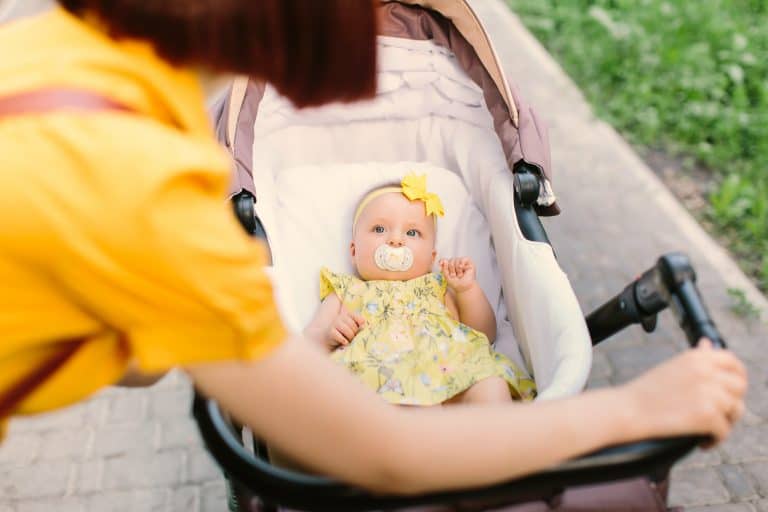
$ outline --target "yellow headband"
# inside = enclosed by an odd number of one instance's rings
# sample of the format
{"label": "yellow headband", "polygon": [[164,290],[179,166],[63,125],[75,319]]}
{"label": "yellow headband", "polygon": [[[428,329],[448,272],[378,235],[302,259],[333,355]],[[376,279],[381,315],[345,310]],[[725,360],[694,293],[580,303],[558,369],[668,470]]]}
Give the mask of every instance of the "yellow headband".
{"label": "yellow headband", "polygon": [[353,219],[353,231],[357,223],[359,217],[366,206],[377,197],[389,193],[401,193],[408,199],[412,201],[417,200],[423,201],[425,205],[426,215],[433,215],[436,222],[437,216],[444,216],[444,209],[441,201],[438,195],[426,191],[426,175],[418,176],[414,174],[410,174],[402,179],[401,186],[388,186],[373,190],[363,198],[355,212]]}

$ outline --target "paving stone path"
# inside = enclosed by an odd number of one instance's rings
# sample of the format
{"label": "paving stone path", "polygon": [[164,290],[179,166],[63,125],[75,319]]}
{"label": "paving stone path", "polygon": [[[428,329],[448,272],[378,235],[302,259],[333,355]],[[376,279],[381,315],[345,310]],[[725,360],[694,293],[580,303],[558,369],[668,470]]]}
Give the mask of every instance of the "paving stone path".
{"label": "paving stone path", "polygon": [[[768,397],[766,373],[768,329],[763,321],[746,322],[729,311],[728,287],[742,288],[768,319],[765,299],[754,291],[729,258],[704,234],[626,144],[607,125],[595,119],[576,87],[498,0],[475,0],[471,2],[486,22],[508,71],[524,94],[549,123],[556,179],[555,187],[565,214],[545,222],[553,244],[585,310],[589,310],[612,296],[665,252],[682,249],[692,257],[700,278],[700,287],[713,315],[734,350],[749,366],[751,387],[748,397],[748,412],[730,440],[716,450],[697,452],[674,468],[670,502],[692,511],[727,512],[768,512]],[[191,391],[187,379],[175,372],[148,390],[108,389],[87,402],[56,413],[12,422],[9,439],[0,447],[0,512],[167,511],[226,511],[224,485],[220,473],[203,448],[189,414]],[[597,349],[590,387],[620,383],[685,347],[682,337],[669,313],[663,315],[657,332],[649,337],[638,328],[628,330]],[[22,0],[15,13],[23,14],[43,7],[47,0]]]}

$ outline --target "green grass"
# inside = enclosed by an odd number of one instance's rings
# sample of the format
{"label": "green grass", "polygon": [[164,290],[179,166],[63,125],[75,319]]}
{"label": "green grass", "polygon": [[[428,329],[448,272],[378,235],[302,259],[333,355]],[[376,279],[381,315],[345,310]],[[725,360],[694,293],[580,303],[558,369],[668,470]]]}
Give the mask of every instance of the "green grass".
{"label": "green grass", "polygon": [[511,7],[581,87],[598,115],[612,124],[636,146],[659,149],[689,163],[709,169],[716,176],[717,186],[709,198],[709,211],[704,214],[729,241],[729,246],[764,290],[768,290],[768,57],[768,0],[710,0],[701,2],[684,0],[507,0]]}
{"label": "green grass", "polygon": [[743,290],[736,288],[728,288],[727,292],[731,300],[730,310],[740,317],[751,319],[759,319],[761,315],[761,311],[752,304],[747,297],[745,292]]}

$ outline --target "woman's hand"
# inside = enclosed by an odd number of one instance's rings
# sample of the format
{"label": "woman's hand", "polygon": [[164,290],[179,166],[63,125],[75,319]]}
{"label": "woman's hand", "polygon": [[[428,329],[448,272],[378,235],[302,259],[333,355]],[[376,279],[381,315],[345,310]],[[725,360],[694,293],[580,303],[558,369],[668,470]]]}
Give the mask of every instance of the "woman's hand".
{"label": "woman's hand", "polygon": [[641,423],[641,430],[649,437],[689,434],[694,433],[712,436],[715,445],[727,437],[736,421],[742,416],[745,408],[744,397],[747,387],[747,375],[745,367],[731,352],[712,348],[711,342],[703,338],[697,347],[663,363],[623,387],[634,406],[626,409],[635,411],[636,417],[630,420]]}
{"label": "woman's hand", "polygon": [[359,314],[350,312],[346,307],[342,305],[338,315],[329,328],[326,338],[329,348],[333,349],[339,346],[345,346],[350,343],[365,324],[365,319]]}
{"label": "woman's hand", "polygon": [[448,286],[457,294],[461,293],[471,288],[476,283],[476,269],[472,260],[467,257],[459,257],[461,258],[441,259],[439,262],[440,270],[446,278]]}

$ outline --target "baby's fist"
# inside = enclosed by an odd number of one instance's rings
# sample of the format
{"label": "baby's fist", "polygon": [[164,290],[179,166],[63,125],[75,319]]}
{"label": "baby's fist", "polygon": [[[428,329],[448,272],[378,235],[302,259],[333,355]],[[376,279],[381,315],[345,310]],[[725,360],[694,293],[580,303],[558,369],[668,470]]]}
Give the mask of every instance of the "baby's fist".
{"label": "baby's fist", "polygon": [[476,269],[474,264],[470,258],[466,257],[459,257],[461,258],[441,259],[439,263],[441,271],[445,277],[448,285],[455,293],[460,293],[469,289],[475,284],[476,276]]}
{"label": "baby's fist", "polygon": [[330,328],[328,333],[327,342],[329,348],[334,349],[340,346],[345,346],[352,342],[355,337],[365,324],[365,320],[360,314],[350,312],[343,304],[340,311]]}

